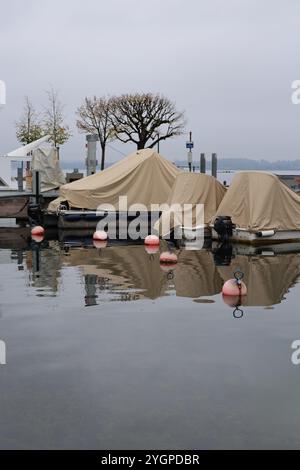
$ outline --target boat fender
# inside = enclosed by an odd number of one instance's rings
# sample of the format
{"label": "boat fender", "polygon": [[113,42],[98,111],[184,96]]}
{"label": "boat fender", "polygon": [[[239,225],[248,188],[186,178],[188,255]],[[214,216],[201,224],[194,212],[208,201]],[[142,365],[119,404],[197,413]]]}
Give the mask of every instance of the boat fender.
{"label": "boat fender", "polygon": [[270,237],[274,235],[275,234],[275,230],[266,230],[258,232],[257,231],[257,236],[260,237]]}

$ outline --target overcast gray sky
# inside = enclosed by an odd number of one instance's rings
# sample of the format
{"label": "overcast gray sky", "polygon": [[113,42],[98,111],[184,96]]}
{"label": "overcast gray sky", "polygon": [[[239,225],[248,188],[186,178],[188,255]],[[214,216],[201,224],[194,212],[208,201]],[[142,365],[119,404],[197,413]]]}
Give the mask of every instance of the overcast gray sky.
{"label": "overcast gray sky", "polygon": [[[21,115],[24,95],[28,95],[37,107],[41,108],[45,102],[45,89],[52,85],[59,90],[62,101],[66,104],[65,115],[74,135],[61,151],[64,161],[84,158],[84,137],[75,129],[75,109],[87,95],[118,94],[128,92],[160,92],[176,101],[178,109],[186,111],[187,131],[193,130],[195,145],[195,159],[201,151],[209,153],[216,151],[222,157],[246,157],[271,160],[300,158],[300,106],[291,104],[291,82],[300,78],[300,2],[295,0],[124,0],[0,0],[0,78],[7,84],[7,106],[0,111],[0,153],[4,153],[18,146],[15,137],[14,121]],[[170,159],[186,158],[185,140],[184,136],[162,143],[161,152]],[[108,159],[115,160],[121,156],[115,150],[109,148]],[[127,153],[131,148],[114,142],[113,146]]]}

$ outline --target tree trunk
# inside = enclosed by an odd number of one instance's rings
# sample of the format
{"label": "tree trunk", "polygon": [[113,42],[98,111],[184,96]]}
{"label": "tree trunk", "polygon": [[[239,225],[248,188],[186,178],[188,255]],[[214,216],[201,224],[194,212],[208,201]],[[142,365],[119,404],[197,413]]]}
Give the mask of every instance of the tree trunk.
{"label": "tree trunk", "polygon": [[101,145],[101,171],[104,170],[105,164],[105,153],[106,147],[105,149],[105,144],[103,145]]}
{"label": "tree trunk", "polygon": [[145,142],[141,140],[140,140],[137,145],[137,149],[140,150],[145,148],[145,146],[146,142]]}

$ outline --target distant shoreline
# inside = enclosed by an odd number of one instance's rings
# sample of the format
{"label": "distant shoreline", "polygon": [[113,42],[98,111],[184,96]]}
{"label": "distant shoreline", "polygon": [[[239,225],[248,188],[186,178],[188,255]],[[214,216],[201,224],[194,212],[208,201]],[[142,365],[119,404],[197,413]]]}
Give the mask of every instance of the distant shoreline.
{"label": "distant shoreline", "polygon": [[[258,160],[237,158],[237,159],[229,158],[231,159],[220,158],[218,161],[218,171],[228,172],[233,171],[253,170],[260,171],[300,171],[300,159],[283,161],[283,160],[271,162],[264,160]],[[77,168],[79,171],[85,168],[84,161],[77,161],[63,162],[62,159],[61,164],[62,169],[67,170]],[[187,160],[177,160],[172,162],[177,166],[182,167],[187,167]],[[193,167],[198,170],[200,166],[198,160],[194,159]],[[211,164],[210,160],[207,160],[206,165],[207,171],[211,171]],[[106,167],[111,166],[118,161],[108,162]]]}

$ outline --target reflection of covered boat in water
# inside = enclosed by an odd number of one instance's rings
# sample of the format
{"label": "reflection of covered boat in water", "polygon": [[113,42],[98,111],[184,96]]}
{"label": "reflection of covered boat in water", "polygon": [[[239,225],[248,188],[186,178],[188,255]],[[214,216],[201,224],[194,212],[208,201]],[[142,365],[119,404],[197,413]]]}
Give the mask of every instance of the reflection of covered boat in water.
{"label": "reflection of covered boat in water", "polygon": [[241,270],[244,274],[244,280],[247,286],[248,292],[246,297],[242,299],[242,304],[246,306],[269,306],[280,303],[288,292],[290,288],[294,286],[300,275],[300,252],[295,253],[283,254],[272,256],[255,256],[238,255],[233,258],[229,266],[218,266],[218,271],[223,281],[233,278],[233,271]]}
{"label": "reflection of covered boat in water", "polygon": [[177,296],[195,298],[216,295],[222,290],[222,280],[215,266],[211,252],[207,251],[180,251],[177,267],[167,266],[162,269],[159,262],[159,253],[149,255],[143,245],[128,246],[111,246],[99,251],[91,249],[78,250],[74,249],[69,250],[68,255],[64,260],[68,265],[81,267],[86,285],[86,289],[92,297],[96,295],[97,286],[98,288],[119,294],[119,299],[130,300],[135,300],[139,298],[146,298],[155,299],[168,294],[170,279]]}
{"label": "reflection of covered boat in water", "polygon": [[165,273],[160,269],[159,258],[159,253],[149,255],[145,250],[144,245],[124,246],[111,246],[99,251],[92,249],[71,249],[65,261],[68,265],[81,267],[86,283],[91,283],[103,290],[110,290],[120,294],[120,298],[126,300],[134,300],[138,298],[146,298],[155,299],[165,294]]}
{"label": "reflection of covered boat in water", "polygon": [[300,240],[300,197],[283,183],[274,174],[259,172],[242,172],[235,175],[231,184],[219,207],[213,220],[213,227],[212,234],[215,239],[229,240],[257,244],[267,244]]}
{"label": "reflection of covered boat in water", "polygon": [[175,270],[174,281],[177,296],[196,298],[206,296],[211,296],[220,293],[222,286],[222,279],[215,265],[211,251],[190,251],[182,250],[178,256],[178,265]]}

